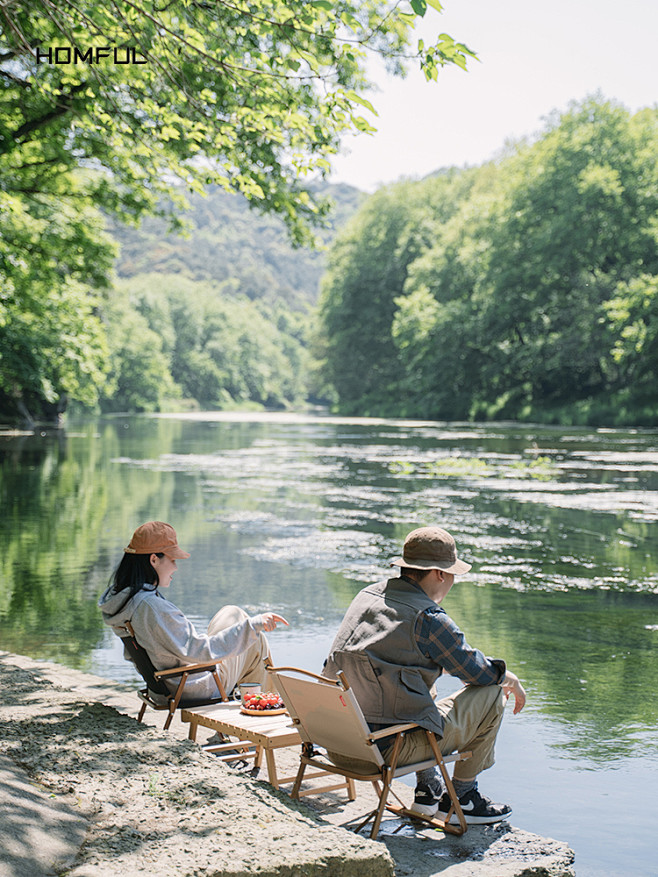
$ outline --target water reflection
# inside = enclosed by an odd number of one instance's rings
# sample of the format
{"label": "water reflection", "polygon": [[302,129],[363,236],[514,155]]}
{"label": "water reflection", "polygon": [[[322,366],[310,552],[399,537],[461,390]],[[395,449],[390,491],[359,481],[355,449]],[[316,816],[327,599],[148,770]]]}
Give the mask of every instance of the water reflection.
{"label": "water reflection", "polygon": [[[129,465],[162,471],[196,473],[204,477],[204,492],[217,495],[217,519],[246,533],[255,528],[267,538],[255,552],[263,559],[291,559],[296,563],[328,569],[365,581],[374,571],[368,561],[393,552],[408,526],[424,520],[450,520],[461,541],[481,561],[480,582],[500,582],[501,552],[507,585],[519,588],[605,587],[626,590],[658,590],[658,579],[647,548],[658,517],[657,451],[635,449],[654,445],[655,437],[649,433],[592,435],[587,438],[597,453],[579,451],[578,474],[568,467],[573,439],[585,444],[585,436],[555,436],[550,430],[520,436],[515,429],[457,431],[456,436],[444,428],[420,427],[415,438],[406,427],[397,436],[388,428],[373,436],[373,424],[353,425],[348,432],[337,423],[333,428],[280,426],[281,435],[253,436],[247,445],[213,448],[211,452],[164,453],[155,459],[123,460]],[[636,480],[630,483],[623,465],[614,470],[600,466],[602,441],[634,443],[628,450]],[[510,578],[509,564],[518,566]],[[576,480],[586,472],[587,481]]]}
{"label": "water reflection", "polygon": [[531,697],[524,723],[538,723],[537,740],[546,740],[554,760],[603,772],[641,757],[644,766],[658,764],[658,709],[652,693],[658,686],[658,565],[655,548],[658,525],[658,437],[654,431],[568,430],[516,425],[476,425],[258,415],[201,415],[182,417],[115,417],[82,424],[64,435],[0,436],[0,647],[126,680],[135,678],[100,619],[95,602],[134,527],[146,519],[170,520],[193,558],[182,563],[170,596],[203,627],[221,603],[236,602],[255,610],[275,607],[294,620],[291,629],[273,634],[274,657],[319,669],[347,603],[363,583],[386,575],[388,562],[412,527],[436,521],[448,525],[474,570],[449,596],[445,604],[472,641],[490,654],[505,656],[527,681]]}
{"label": "water reflection", "polygon": [[[552,673],[542,674],[542,655],[570,652],[570,669],[590,657],[594,664],[579,669],[578,703],[591,710],[598,675],[619,677],[619,660],[644,679],[655,651],[657,614],[658,570],[651,548],[658,521],[658,453],[656,435],[650,431],[571,431],[515,425],[454,425],[369,420],[204,414],[184,417],[116,417],[82,425],[66,434],[1,438],[0,447],[4,549],[1,560],[0,619],[4,647],[84,662],[103,633],[92,601],[119,556],[122,545],[140,521],[157,517],[175,522],[181,541],[195,548],[182,599],[187,610],[209,618],[219,600],[284,606],[304,618],[320,606],[340,613],[359,584],[381,576],[410,528],[431,521],[448,521],[464,555],[475,564],[469,584],[450,595],[478,642],[489,640],[502,653],[519,652],[545,680],[540,690],[550,694]],[[571,703],[562,678],[548,704]],[[614,717],[614,697],[604,715]]]}

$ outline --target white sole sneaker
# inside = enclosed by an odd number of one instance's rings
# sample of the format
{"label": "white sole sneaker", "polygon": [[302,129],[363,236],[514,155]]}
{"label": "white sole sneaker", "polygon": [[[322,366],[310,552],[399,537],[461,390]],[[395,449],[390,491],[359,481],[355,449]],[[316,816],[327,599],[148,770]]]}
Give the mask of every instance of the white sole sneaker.
{"label": "white sole sneaker", "polygon": [[[465,820],[467,825],[488,824],[495,824],[507,820],[513,811],[509,808],[505,813],[497,815],[477,816],[469,814],[467,810],[463,810]],[[453,813],[449,821],[450,825],[459,825],[459,820],[456,813]],[[437,809],[436,816],[445,821],[447,817],[448,813]]]}
{"label": "white sole sneaker", "polygon": [[438,810],[438,803],[431,805],[425,805],[419,804],[414,802],[409,808],[410,812],[427,817],[433,817],[437,814]]}

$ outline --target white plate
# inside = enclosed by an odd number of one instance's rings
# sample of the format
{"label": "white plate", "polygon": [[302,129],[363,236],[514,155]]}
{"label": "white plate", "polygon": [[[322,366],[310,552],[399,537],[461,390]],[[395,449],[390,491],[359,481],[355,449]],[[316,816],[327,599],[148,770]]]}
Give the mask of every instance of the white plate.
{"label": "white plate", "polygon": [[251,709],[243,706],[240,711],[244,714],[252,716],[274,716],[286,713],[285,707],[274,709]]}

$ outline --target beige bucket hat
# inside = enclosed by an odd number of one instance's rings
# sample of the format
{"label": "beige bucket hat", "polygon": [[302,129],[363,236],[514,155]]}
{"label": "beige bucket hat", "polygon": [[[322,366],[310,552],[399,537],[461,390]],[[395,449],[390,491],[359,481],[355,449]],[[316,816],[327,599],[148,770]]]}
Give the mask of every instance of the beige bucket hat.
{"label": "beige bucket hat", "polygon": [[404,543],[402,556],[392,559],[391,565],[416,569],[437,569],[457,575],[465,574],[471,569],[471,565],[457,558],[455,539],[446,531],[438,527],[423,527],[410,532],[406,538]]}

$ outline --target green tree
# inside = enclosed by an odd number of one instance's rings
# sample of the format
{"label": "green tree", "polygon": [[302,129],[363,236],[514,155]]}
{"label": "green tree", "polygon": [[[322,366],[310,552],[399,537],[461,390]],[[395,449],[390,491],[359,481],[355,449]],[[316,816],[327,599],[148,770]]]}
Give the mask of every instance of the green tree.
{"label": "green tree", "polygon": [[431,218],[425,187],[416,183],[403,183],[381,189],[372,196],[338,236],[329,254],[327,271],[323,279],[320,303],[320,327],[316,344],[317,355],[323,359],[325,379],[336,389],[342,411],[352,414],[373,414],[396,410],[395,387],[401,367],[396,349],[391,342],[391,328],[396,308],[395,299],[403,292],[409,266],[429,244],[428,229]]}
{"label": "green tree", "polygon": [[497,208],[490,213],[490,254],[482,284],[486,292],[479,301],[483,335],[492,339],[496,380],[488,385],[489,415],[516,416],[582,402],[610,390],[608,355],[611,343],[605,305],[619,282],[648,271],[655,274],[658,259],[655,220],[658,209],[655,154],[657,112],[643,112],[637,120],[619,105],[591,97],[550,120],[546,133],[535,143],[522,148],[502,169],[505,184]]}
{"label": "green tree", "polygon": [[176,275],[149,274],[117,282],[114,304],[104,312],[116,342],[115,355],[117,374],[114,384],[110,386],[104,407],[111,410],[124,409],[123,397],[130,392],[131,407],[146,410],[156,409],[178,389],[178,393],[204,407],[219,407],[248,402],[270,407],[287,407],[302,400],[306,394],[305,320],[301,314],[288,311],[281,303],[274,309],[261,302],[253,302],[223,285],[196,282]]}
{"label": "green tree", "polygon": [[432,222],[428,247],[410,266],[403,294],[395,299],[396,309],[392,326],[392,340],[404,365],[399,382],[401,414],[442,419],[467,419],[471,414],[473,396],[489,363],[488,339],[482,337],[478,304],[483,268],[489,254],[489,239],[484,230],[486,219],[496,198],[498,171],[493,163],[478,168],[447,174],[425,183],[431,200]]}
{"label": "green tree", "polygon": [[[260,0],[257,5],[241,0],[209,4],[195,0],[174,4],[120,0],[108,7],[86,0],[13,0],[0,8],[0,54],[4,110],[0,123],[0,155],[15,157],[13,167],[39,174],[42,182],[61,175],[61,169],[89,160],[106,171],[95,179],[95,195],[102,204],[131,216],[155,209],[159,195],[170,192],[172,175],[199,192],[209,180],[243,194],[286,218],[297,235],[304,235],[299,220],[314,216],[318,209],[300,181],[310,172],[325,171],[344,131],[371,129],[361,113],[371,105],[359,94],[367,86],[365,63],[368,51],[380,54],[398,74],[412,57],[435,79],[439,65],[455,63],[463,67],[472,51],[443,34],[433,46],[410,47],[413,25],[428,10],[426,0],[413,0],[407,11],[381,0],[351,1]],[[92,51],[91,64],[71,55],[71,63],[59,63],[75,51]],[[93,54],[99,47],[109,47],[107,59]],[[135,49],[135,63],[125,63]],[[437,0],[428,4],[440,10]]]}
{"label": "green tree", "polygon": [[[99,296],[96,291],[107,285],[107,276],[115,253],[114,246],[102,230],[102,220],[97,211],[90,208],[57,203],[56,194],[26,199],[0,192],[0,412],[30,421],[36,418],[54,419],[64,411],[70,398],[91,406],[95,404],[105,377],[107,345],[98,315]],[[69,189],[75,189],[78,179],[70,175],[66,180]]]}
{"label": "green tree", "polygon": [[658,373],[658,275],[640,275],[627,282],[620,283],[616,288],[613,295],[605,304],[614,340],[611,355],[618,372],[615,376],[616,392],[612,401],[619,422],[632,422],[640,424],[655,424],[658,420],[658,398],[656,394],[656,377]]}
{"label": "green tree", "polygon": [[[426,252],[432,248],[441,229],[458,208],[472,184],[472,175],[449,171],[422,182],[405,182],[380,190],[371,197],[339,236],[330,252],[320,303],[320,340],[316,343],[317,355],[323,360],[322,373],[338,394],[340,409],[346,413],[381,414],[405,413],[405,405],[413,406],[410,398],[422,393],[418,365],[423,341],[428,339],[426,320],[437,312],[430,302],[430,315],[423,316],[425,298],[421,292],[395,323],[401,297],[413,291],[409,279]],[[411,337],[417,325],[422,337]]]}
{"label": "green tree", "polygon": [[101,406],[104,411],[160,411],[166,400],[178,397],[181,393],[170,374],[170,358],[166,351],[167,338],[162,338],[167,329],[167,320],[160,319],[152,329],[148,320],[135,308],[128,288],[116,286],[104,304],[102,316],[109,344],[109,366],[107,378],[101,394]]}
{"label": "green tree", "polygon": [[[65,214],[77,216],[98,207],[124,221],[135,221],[145,213],[164,212],[180,225],[181,187],[200,192],[210,182],[241,193],[260,208],[282,216],[297,244],[310,239],[309,224],[322,219],[328,205],[312,197],[305,178],[325,172],[344,132],[372,129],[361,113],[372,106],[362,95],[367,88],[366,63],[368,51],[380,54],[397,74],[415,57],[431,79],[444,63],[464,66],[471,50],[442,34],[434,46],[410,45],[413,26],[429,5],[440,11],[439,0],[412,0],[408,12],[387,1],[271,0],[206,3],[195,0],[174,4],[120,0],[108,6],[85,0],[11,0],[0,5],[0,179],[0,222],[5,243],[0,253],[0,322],[7,336],[20,341],[32,310],[24,284],[26,270],[40,277],[55,257],[61,264],[46,293],[64,299],[68,263],[74,262],[91,297],[106,280],[111,251],[94,221],[95,233],[85,233],[84,224],[73,219],[70,226],[83,234],[78,244],[70,239]],[[87,403],[97,396],[97,382],[58,381],[37,366],[29,376],[18,371],[8,359],[0,360],[1,409],[11,415],[31,404],[42,414],[50,403],[63,408],[66,394]],[[103,356],[79,355],[80,374],[104,370]],[[51,348],[64,346],[53,321],[42,325]],[[40,223],[56,246],[47,252],[37,241]]]}
{"label": "green tree", "polygon": [[[553,117],[537,142],[518,144],[495,163],[416,184],[398,199],[378,193],[369,200],[332,251],[322,307],[326,362],[323,375],[334,384],[342,410],[441,418],[506,418],[592,422],[650,422],[658,416],[650,387],[655,380],[654,279],[658,272],[658,168],[655,157],[658,140],[658,110],[644,110],[633,116],[615,103],[592,97]],[[403,251],[410,227],[417,247]]]}

